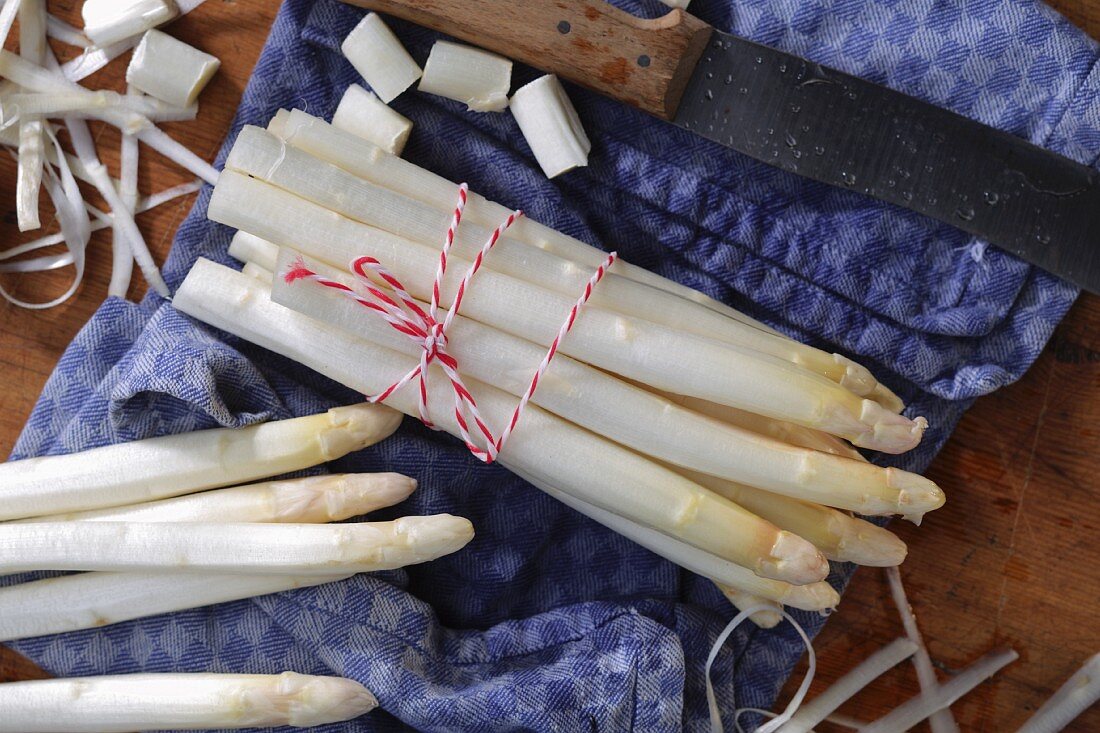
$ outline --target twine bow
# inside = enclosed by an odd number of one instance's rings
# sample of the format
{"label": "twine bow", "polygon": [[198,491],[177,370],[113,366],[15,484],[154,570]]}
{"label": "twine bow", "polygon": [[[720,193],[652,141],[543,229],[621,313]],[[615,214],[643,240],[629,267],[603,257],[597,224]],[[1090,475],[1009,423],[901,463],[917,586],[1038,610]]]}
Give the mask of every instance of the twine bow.
{"label": "twine bow", "polygon": [[[513,212],[490,235],[460,282],[450,309],[440,321],[439,316],[442,286],[447,268],[449,254],[468,199],[468,186],[462,183],[458,190],[458,200],[441,250],[430,303],[427,311],[409,294],[403,284],[374,257],[360,257],[351,262],[351,271],[366,294],[359,292],[345,284],[322,276],[307,268],[303,260],[299,257],[283,276],[286,282],[309,280],[333,289],[378,314],[397,331],[406,335],[421,347],[419,364],[379,394],[366,399],[371,402],[381,402],[414,380],[418,380],[418,410],[421,421],[430,428],[437,429],[428,412],[428,377],[430,364],[436,363],[450,382],[454,398],[454,416],[465,445],[476,457],[487,463],[495,461],[505,442],[512,433],[564,337],[572,328],[580,309],[591,296],[593,289],[618,257],[612,252],[590,279],[562,325],[538,367],[506,427],[498,438],[489,428],[479,411],[476,400],[460,376],[458,361],[448,351],[448,331],[460,307],[471,279],[481,268],[485,257],[499,241],[503,234],[524,214],[520,211]],[[470,433],[471,422],[485,440],[484,448],[475,443]],[[370,274],[387,284],[394,297],[379,287]]]}

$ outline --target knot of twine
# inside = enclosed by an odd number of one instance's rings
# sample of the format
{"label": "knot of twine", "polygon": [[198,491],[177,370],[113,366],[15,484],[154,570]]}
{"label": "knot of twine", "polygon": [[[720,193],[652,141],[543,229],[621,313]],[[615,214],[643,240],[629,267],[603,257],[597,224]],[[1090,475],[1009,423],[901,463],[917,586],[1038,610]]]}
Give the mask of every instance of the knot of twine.
{"label": "knot of twine", "polygon": [[[443,318],[439,319],[441,293],[449,256],[469,196],[466,183],[459,185],[457,203],[441,249],[430,302],[426,311],[407,291],[403,284],[374,257],[360,257],[351,262],[350,269],[364,293],[310,270],[300,257],[283,276],[287,284],[307,279],[337,291],[379,315],[396,330],[416,342],[421,348],[419,364],[379,394],[366,399],[372,403],[382,402],[412,381],[418,380],[418,410],[421,421],[430,428],[437,429],[428,411],[428,377],[430,364],[436,363],[450,382],[454,398],[454,415],[462,440],[474,456],[487,463],[495,461],[534,393],[541,379],[557,352],[561,341],[572,328],[581,308],[590,298],[594,288],[618,257],[612,252],[589,279],[581,295],[569,311],[566,318],[536,370],[507,425],[498,437],[489,428],[481,415],[475,398],[467,388],[460,374],[458,361],[448,351],[448,330],[458,312],[470,281],[482,266],[485,257],[499,241],[505,232],[523,215],[522,211],[514,211],[492,232],[460,282],[450,309]],[[470,423],[474,424],[486,443],[484,448],[475,443],[470,433]],[[389,294],[377,285],[371,274],[388,286]]]}

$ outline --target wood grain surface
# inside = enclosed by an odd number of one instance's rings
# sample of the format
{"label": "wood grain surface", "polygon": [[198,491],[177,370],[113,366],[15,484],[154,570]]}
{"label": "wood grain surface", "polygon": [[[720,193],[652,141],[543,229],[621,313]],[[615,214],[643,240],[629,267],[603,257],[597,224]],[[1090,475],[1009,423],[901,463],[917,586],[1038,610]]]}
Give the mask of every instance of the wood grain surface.
{"label": "wood grain surface", "polygon": [[[1094,598],[1100,587],[1100,459],[1100,297],[1083,296],[1035,366],[1019,383],[981,400],[970,411],[928,474],[948,492],[948,504],[918,528],[898,523],[897,529],[910,546],[910,556],[901,571],[942,679],[995,646],[1009,644],[1020,652],[1020,660],[957,704],[954,710],[964,732],[993,733],[1013,730],[1090,655],[1100,651],[1100,619]],[[108,236],[101,233],[92,238],[89,273],[78,295],[63,307],[35,313],[0,304],[0,368],[6,388],[0,391],[0,456],[8,453],[60,353],[104,297],[109,276]],[[212,0],[174,26],[172,33],[222,58],[223,67],[203,97],[198,122],[164,126],[209,160],[219,145],[277,8],[268,0]],[[872,651],[903,633],[880,570],[862,569],[816,644],[820,669],[812,690],[819,691]],[[871,721],[915,692],[917,683],[909,665],[900,665],[841,710],[852,717]],[[191,205],[190,199],[138,217],[156,257],[163,258],[175,229]],[[0,230],[6,243],[20,242],[13,211],[15,169],[5,156],[0,163]],[[186,180],[174,167],[142,148],[141,191],[147,193]],[[54,277],[0,277],[0,283],[25,297],[45,299],[65,290],[65,274]],[[1053,4],[1096,37],[1100,37],[1100,0],[1060,0]],[[44,675],[31,664],[0,646],[0,680],[27,679]],[[105,160],[115,169],[119,141],[114,130],[97,128]],[[1066,729],[1081,733],[1100,731],[1100,709],[1093,710]],[[78,23],[79,1],[50,2],[51,11]],[[124,69],[118,62],[90,82],[118,87]]]}

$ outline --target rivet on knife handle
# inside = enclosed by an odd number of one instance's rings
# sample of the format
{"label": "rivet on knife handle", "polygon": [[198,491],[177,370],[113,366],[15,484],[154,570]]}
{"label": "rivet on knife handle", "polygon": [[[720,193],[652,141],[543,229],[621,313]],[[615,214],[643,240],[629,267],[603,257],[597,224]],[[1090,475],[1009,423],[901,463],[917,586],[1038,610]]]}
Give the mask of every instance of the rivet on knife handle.
{"label": "rivet on knife handle", "polygon": [[557,75],[665,119],[673,118],[687,83],[711,35],[711,27],[678,9],[658,19],[640,19],[601,0],[538,0],[530,3],[511,0],[345,0],[346,2],[414,22]]}

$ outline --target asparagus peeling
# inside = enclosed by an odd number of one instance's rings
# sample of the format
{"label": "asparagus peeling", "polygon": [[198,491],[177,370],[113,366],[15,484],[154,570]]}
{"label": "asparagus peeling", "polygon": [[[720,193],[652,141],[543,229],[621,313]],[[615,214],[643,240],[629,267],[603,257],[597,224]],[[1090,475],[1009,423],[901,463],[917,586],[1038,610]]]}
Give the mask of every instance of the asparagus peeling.
{"label": "asparagus peeling", "polygon": [[208,730],[279,726],[308,727],[353,720],[378,706],[376,698],[357,681],[336,677],[307,676],[291,672],[274,675],[190,674],[142,674],[0,683],[0,733],[124,733],[135,730],[162,729]]}
{"label": "asparagus peeling", "polygon": [[399,426],[401,414],[381,405],[353,405],[302,418],[270,422],[239,429],[213,429],[113,445],[72,454],[19,460],[0,465],[0,485],[4,485],[4,501],[0,507],[0,521],[138,503],[242,483],[314,466],[369,446],[389,436]]}

